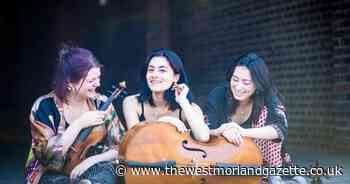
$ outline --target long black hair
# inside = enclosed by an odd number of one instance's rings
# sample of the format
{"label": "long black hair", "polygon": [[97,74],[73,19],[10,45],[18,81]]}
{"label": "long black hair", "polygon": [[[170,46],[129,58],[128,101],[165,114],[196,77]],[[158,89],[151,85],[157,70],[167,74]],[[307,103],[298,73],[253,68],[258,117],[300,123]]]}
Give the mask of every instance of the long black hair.
{"label": "long black hair", "polygon": [[[165,57],[169,63],[175,74],[179,74],[181,76],[180,77],[177,83],[181,84],[182,83],[187,84],[185,85],[189,86],[188,78],[184,68],[183,63],[180,57],[174,52],[168,49],[167,49],[161,48],[163,49],[158,49],[151,52],[149,56],[148,56],[144,65],[141,70],[140,75],[141,87],[140,94],[138,97],[138,101],[141,103],[147,101],[149,102],[151,106],[155,106],[154,101],[153,103],[152,93],[147,83],[146,76],[148,66],[150,62],[153,57]],[[169,104],[170,108],[173,111],[180,107],[179,106],[175,100],[175,92],[170,88],[165,91],[164,97],[168,104]],[[189,91],[187,97],[187,98],[191,104],[193,99],[191,91]]]}
{"label": "long black hair", "polygon": [[252,96],[253,103],[253,107],[252,116],[253,120],[257,120],[260,112],[264,105],[269,105],[279,103],[281,103],[282,97],[281,95],[275,86],[270,75],[266,64],[263,59],[251,51],[250,53],[243,55],[236,60],[235,60],[233,64],[229,69],[226,74],[226,79],[229,83],[227,92],[226,97],[230,100],[227,100],[226,108],[227,110],[226,114],[234,114],[238,105],[238,101],[233,97],[230,85],[230,82],[235,69],[238,66],[243,66],[247,68],[250,72],[253,82],[256,87],[256,89]]}

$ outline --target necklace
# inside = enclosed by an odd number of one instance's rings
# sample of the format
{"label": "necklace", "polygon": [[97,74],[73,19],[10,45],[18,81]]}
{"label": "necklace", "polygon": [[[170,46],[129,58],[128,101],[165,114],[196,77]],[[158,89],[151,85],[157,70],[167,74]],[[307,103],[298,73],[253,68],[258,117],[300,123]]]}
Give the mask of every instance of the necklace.
{"label": "necklace", "polygon": [[248,120],[250,115],[251,115],[252,109],[252,104],[251,104],[246,107],[242,108],[243,107],[238,107],[233,115],[231,116],[232,120],[233,121],[239,124],[241,124]]}

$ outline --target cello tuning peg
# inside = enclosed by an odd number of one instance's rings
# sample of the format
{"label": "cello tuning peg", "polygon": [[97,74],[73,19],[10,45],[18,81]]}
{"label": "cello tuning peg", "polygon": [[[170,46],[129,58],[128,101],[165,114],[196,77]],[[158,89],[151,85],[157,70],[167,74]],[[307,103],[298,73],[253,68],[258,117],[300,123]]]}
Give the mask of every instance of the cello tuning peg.
{"label": "cello tuning peg", "polygon": [[112,89],[115,89],[117,87],[114,85],[112,85]]}

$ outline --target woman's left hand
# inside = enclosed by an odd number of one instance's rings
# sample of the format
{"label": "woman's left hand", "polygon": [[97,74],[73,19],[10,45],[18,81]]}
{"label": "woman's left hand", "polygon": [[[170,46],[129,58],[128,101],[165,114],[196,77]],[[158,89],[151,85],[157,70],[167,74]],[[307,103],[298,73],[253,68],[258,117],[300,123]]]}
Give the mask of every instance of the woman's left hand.
{"label": "woman's left hand", "polygon": [[189,91],[189,89],[187,85],[183,83],[181,84],[179,84],[174,87],[175,93],[175,98],[176,102],[180,104],[185,102],[189,99],[187,99],[187,95]]}
{"label": "woman's left hand", "polygon": [[88,158],[86,159],[79,164],[71,171],[70,175],[70,179],[75,179],[80,176],[88,169],[95,164],[95,163],[94,159]]}
{"label": "woman's left hand", "polygon": [[188,130],[183,122],[179,119],[174,117],[167,116],[163,116],[159,118],[158,121],[160,121],[168,123],[174,125],[177,129],[178,131],[182,133],[188,131]]}

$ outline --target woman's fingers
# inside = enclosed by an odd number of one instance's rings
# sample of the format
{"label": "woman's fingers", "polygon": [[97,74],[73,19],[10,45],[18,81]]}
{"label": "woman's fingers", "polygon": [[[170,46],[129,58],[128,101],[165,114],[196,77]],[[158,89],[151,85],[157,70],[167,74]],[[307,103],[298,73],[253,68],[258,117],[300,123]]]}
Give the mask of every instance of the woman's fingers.
{"label": "woman's fingers", "polygon": [[185,100],[187,99],[187,95],[189,91],[189,89],[187,85],[185,84],[178,84],[175,88],[175,100],[179,103],[180,103]]}
{"label": "woman's fingers", "polygon": [[240,126],[236,124],[238,123],[232,122],[230,123],[226,123],[221,125],[219,128],[223,131],[233,128],[238,126]]}
{"label": "woman's fingers", "polygon": [[103,111],[95,111],[96,113],[94,117],[95,117],[94,121],[91,123],[94,125],[99,125],[104,123],[104,119],[106,118],[107,114],[107,112]]}
{"label": "woman's fingers", "polygon": [[170,121],[170,123],[174,125],[175,127],[176,125],[177,130],[182,133],[188,131],[186,127],[183,122],[175,121]]}
{"label": "woman's fingers", "polygon": [[161,121],[169,123],[175,126],[178,131],[180,132],[184,132],[188,131],[187,127],[185,125],[182,121],[177,118],[168,116],[164,116],[160,118],[159,117],[158,121]]}
{"label": "woman's fingers", "polygon": [[233,137],[233,143],[237,145],[240,145],[242,143],[242,139],[240,135],[239,134],[235,134]]}
{"label": "woman's fingers", "polygon": [[243,142],[243,139],[241,135],[238,131],[236,131],[233,129],[229,129],[225,131],[224,131],[222,135],[230,142],[234,144],[239,145]]}
{"label": "woman's fingers", "polygon": [[84,129],[85,128],[91,126],[98,125],[102,124],[104,121],[105,116],[106,118],[107,112],[101,111],[87,111],[89,112],[85,112],[79,119],[80,123],[82,123]]}
{"label": "woman's fingers", "polygon": [[239,145],[243,142],[242,136],[240,134],[236,134],[234,140],[235,138],[235,142],[238,146]]}
{"label": "woman's fingers", "polygon": [[107,115],[107,112],[103,111],[97,111],[97,116],[99,120],[103,120]]}
{"label": "woman's fingers", "polygon": [[176,124],[178,125],[174,125],[176,126],[178,131],[182,133],[188,131],[186,127],[182,124]]}

